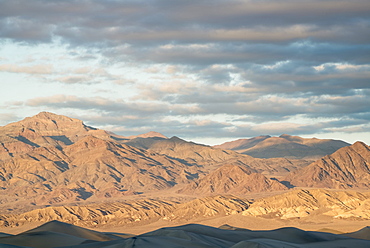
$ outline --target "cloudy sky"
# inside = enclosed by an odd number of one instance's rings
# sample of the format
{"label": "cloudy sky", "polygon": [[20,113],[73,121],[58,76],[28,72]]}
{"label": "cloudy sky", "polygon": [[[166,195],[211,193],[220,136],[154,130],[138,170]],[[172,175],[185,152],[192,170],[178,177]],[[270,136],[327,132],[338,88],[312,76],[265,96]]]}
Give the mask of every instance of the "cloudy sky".
{"label": "cloudy sky", "polygon": [[218,144],[239,138],[248,138],[260,135],[273,135],[289,134],[310,137],[340,139],[350,142],[361,140],[370,144],[370,0],[244,0],[151,1],[85,0],[0,0],[0,126],[46,111],[81,119],[88,125],[112,131],[126,136],[155,130],[170,137],[175,135],[185,139],[207,144]]}

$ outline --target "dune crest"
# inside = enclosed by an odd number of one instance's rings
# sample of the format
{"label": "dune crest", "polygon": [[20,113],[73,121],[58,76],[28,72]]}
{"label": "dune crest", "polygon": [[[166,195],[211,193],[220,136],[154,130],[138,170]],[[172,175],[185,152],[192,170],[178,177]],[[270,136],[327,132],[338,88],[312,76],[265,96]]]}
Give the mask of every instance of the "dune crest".
{"label": "dune crest", "polygon": [[81,247],[123,247],[127,248],[136,247],[146,248],[179,247],[197,247],[202,248],[219,247],[223,248],[254,247],[269,247],[273,248],[286,247],[296,248],[319,247],[337,247],[350,248],[355,247],[364,248],[370,246],[369,240],[322,232],[305,231],[295,228],[286,228],[264,231],[255,231],[237,228],[223,229],[196,224],[192,224],[158,229],[154,231],[131,237],[124,234],[115,233],[111,234],[100,233],[75,226],[69,225],[59,222],[52,222],[29,231],[12,236],[0,237],[0,244],[7,244],[11,246],[3,245],[1,247],[37,247],[35,248],[62,247],[66,246],[78,248]]}

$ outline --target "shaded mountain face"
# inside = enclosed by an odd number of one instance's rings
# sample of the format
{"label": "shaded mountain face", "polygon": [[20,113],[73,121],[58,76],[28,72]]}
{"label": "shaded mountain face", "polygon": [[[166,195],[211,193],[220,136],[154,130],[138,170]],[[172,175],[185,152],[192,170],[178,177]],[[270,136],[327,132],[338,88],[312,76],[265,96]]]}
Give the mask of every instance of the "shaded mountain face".
{"label": "shaded mountain face", "polygon": [[332,153],[341,148],[351,144],[338,140],[311,138],[313,139],[307,139],[296,136],[292,136],[285,134],[278,137],[262,136],[249,139],[240,139],[235,141],[227,142],[223,144],[215,146],[213,147],[224,149],[233,150],[243,154],[246,154],[256,158],[273,158],[282,157],[292,159],[298,159],[315,160]]}
{"label": "shaded mountain face", "polygon": [[357,142],[350,146],[342,148],[330,155],[326,156],[302,169],[290,173],[285,179],[295,186],[312,187],[334,188],[338,189],[359,188],[370,188],[370,147],[361,142]]}

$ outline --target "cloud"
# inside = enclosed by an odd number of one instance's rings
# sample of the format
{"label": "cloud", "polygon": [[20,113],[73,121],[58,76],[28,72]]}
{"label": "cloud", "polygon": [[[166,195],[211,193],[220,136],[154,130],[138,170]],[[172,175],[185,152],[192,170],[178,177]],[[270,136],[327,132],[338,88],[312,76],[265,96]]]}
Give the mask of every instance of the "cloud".
{"label": "cloud", "polygon": [[13,64],[0,64],[0,71],[15,73],[37,74],[51,74],[53,71],[54,70],[52,65],[37,65],[21,66]]}
{"label": "cloud", "polygon": [[131,102],[125,101],[121,99],[109,99],[102,97],[81,97],[70,95],[56,95],[48,97],[39,97],[30,99],[25,102],[26,106],[36,107],[43,106],[51,107],[59,109],[64,108],[83,110],[95,110],[104,113],[129,114],[133,115],[144,116],[150,115],[153,116],[168,114],[166,115],[185,115],[195,113],[199,111],[196,106],[188,105],[169,104],[165,102],[137,102],[139,101]]}
{"label": "cloud", "polygon": [[0,116],[0,124],[2,125],[6,125],[10,123],[11,122],[22,119],[13,113],[5,112],[7,113],[2,113]]}
{"label": "cloud", "polygon": [[[7,87],[13,92],[22,85],[24,94],[10,94],[11,99],[2,100],[7,108],[32,110],[45,108],[56,112],[71,113],[96,124],[125,132],[159,130],[186,137],[210,137],[216,135],[224,137],[248,136],[283,133],[296,134],[309,134],[317,132],[344,132],[368,130],[367,122],[370,118],[369,104],[370,56],[369,18],[370,6],[367,0],[325,0],[296,1],[290,0],[242,1],[202,0],[194,2],[165,0],[161,1],[118,1],[78,0],[70,1],[24,0],[0,1],[0,42],[5,49],[0,50],[0,57],[7,62],[0,65],[0,73],[9,83]],[[28,75],[29,82],[24,82],[24,73]]]}

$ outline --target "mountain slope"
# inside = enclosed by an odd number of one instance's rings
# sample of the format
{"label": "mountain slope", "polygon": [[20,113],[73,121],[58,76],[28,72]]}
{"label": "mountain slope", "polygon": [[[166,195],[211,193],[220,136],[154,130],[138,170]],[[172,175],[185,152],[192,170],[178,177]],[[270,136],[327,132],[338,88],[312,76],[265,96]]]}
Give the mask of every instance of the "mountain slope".
{"label": "mountain slope", "polygon": [[207,173],[227,164],[238,165],[244,166],[254,172],[274,176],[286,175],[289,172],[305,166],[309,164],[309,162],[304,160],[300,160],[281,158],[262,159],[256,158],[230,150],[225,150],[209,146],[186,141],[175,136],[169,139],[165,139],[157,137],[153,138],[138,138],[125,142],[126,144],[158,153],[163,154],[175,159],[178,159],[192,165],[201,165]]}
{"label": "mountain slope", "polygon": [[0,226],[11,227],[25,225],[31,222],[46,222],[54,220],[66,222],[72,224],[77,224],[82,226],[93,227],[104,225],[117,226],[122,226],[122,224],[141,224],[154,222],[161,219],[170,222],[182,222],[185,220],[189,220],[240,213],[248,208],[250,202],[235,196],[228,195],[224,196],[213,196],[196,199],[181,203],[165,200],[146,199],[132,200],[122,202],[118,201],[76,206],[56,206],[33,210],[18,214],[0,215]]}
{"label": "mountain slope", "polygon": [[121,136],[108,132],[87,126],[80,120],[47,112],[42,112],[32,117],[28,117],[23,120],[0,127],[0,160],[2,160],[13,157],[14,155],[32,151],[34,148],[49,146],[60,147],[72,144],[81,138],[91,135],[97,137],[109,140],[124,140],[125,138]]}
{"label": "mountain slope", "polygon": [[223,144],[215,146],[217,148],[233,150],[243,154],[246,154],[258,158],[272,158],[281,157],[293,159],[307,159],[314,160],[332,153],[341,148],[350,145],[347,143],[339,140],[321,139],[311,138],[313,139],[307,139],[296,136],[292,136],[285,134],[278,137],[262,136],[249,139],[240,139],[235,141],[227,142]]}
{"label": "mountain slope", "polygon": [[370,147],[361,142],[357,142],[350,146],[342,148],[330,155],[324,157],[308,166],[289,174],[285,179],[295,186],[312,187],[317,187],[342,189],[351,188],[370,188]]}
{"label": "mountain slope", "polygon": [[246,167],[235,165],[225,165],[212,172],[199,180],[191,183],[179,191],[180,193],[198,195],[223,194],[227,193],[240,195],[252,192],[261,192],[285,190],[288,188],[276,180],[269,179],[259,173],[254,173]]}
{"label": "mountain slope", "polygon": [[165,156],[110,141],[104,140],[91,136],[86,136],[73,144],[59,149],[51,146],[34,148],[31,152],[17,155],[6,160],[0,162],[0,189],[2,193],[0,201],[7,202],[13,197],[32,199],[34,204],[49,204],[66,201],[77,201],[89,198],[104,198],[117,197],[137,192],[150,191],[170,188],[177,184],[183,184],[203,173],[197,166],[190,166]]}
{"label": "mountain slope", "polygon": [[263,198],[253,202],[247,210],[243,212],[243,215],[285,219],[296,218],[309,218],[315,215],[319,215],[330,216],[334,218],[349,218],[370,219],[370,210],[365,208],[369,206],[370,196],[370,192],[342,191],[337,191],[318,189],[309,189],[305,190],[301,189],[296,189],[283,194],[270,197]]}

